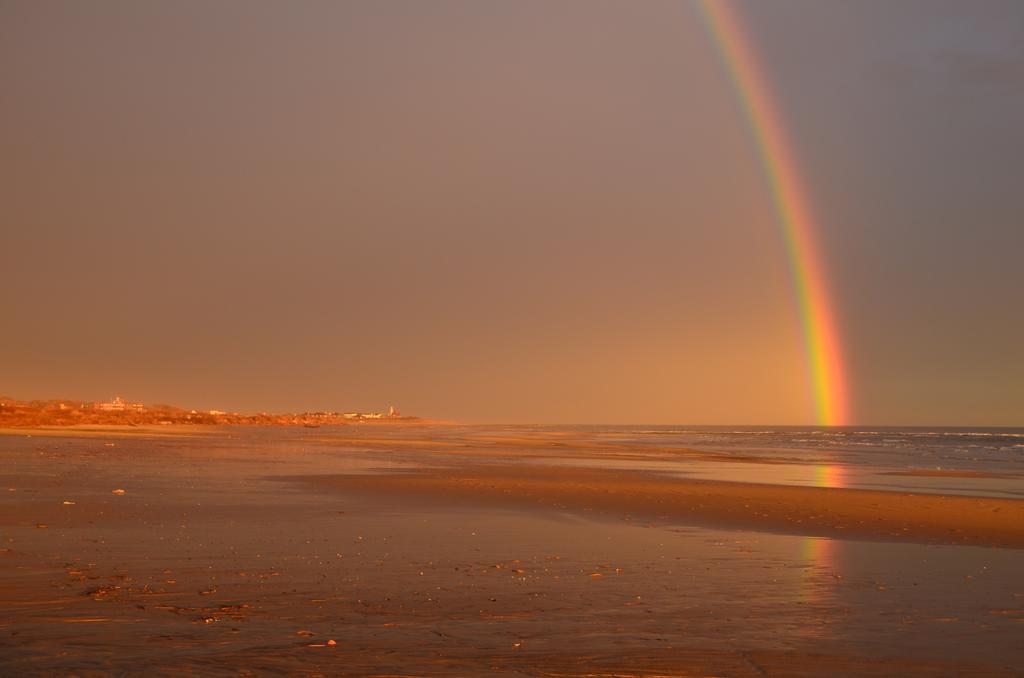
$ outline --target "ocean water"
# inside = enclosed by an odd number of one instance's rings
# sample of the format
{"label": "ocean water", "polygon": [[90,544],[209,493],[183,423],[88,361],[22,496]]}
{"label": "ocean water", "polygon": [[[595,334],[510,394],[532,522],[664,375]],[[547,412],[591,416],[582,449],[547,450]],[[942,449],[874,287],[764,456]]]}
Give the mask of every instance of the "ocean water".
{"label": "ocean water", "polygon": [[594,426],[578,428],[606,437],[638,445],[675,445],[733,453],[758,455],[769,459],[788,458],[809,462],[840,462],[844,464],[870,466],[883,465],[909,469],[946,467],[987,472],[1020,472],[1024,458],[1024,428],[838,428],[808,427],[632,426],[611,428]]}

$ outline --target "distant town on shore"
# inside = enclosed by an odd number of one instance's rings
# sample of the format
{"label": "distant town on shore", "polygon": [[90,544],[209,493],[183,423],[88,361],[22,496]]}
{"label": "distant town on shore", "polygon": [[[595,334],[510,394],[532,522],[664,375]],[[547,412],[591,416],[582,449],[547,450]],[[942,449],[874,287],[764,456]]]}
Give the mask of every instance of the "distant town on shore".
{"label": "distant town on shore", "polygon": [[128,401],[118,396],[106,402],[88,402],[65,399],[21,401],[0,396],[0,427],[67,426],[84,425],[195,425],[289,426],[345,425],[366,422],[410,422],[421,421],[418,417],[403,416],[391,405],[386,412],[347,412],[323,411],[276,414],[266,413],[246,414],[216,410],[187,409],[164,404],[149,405]]}

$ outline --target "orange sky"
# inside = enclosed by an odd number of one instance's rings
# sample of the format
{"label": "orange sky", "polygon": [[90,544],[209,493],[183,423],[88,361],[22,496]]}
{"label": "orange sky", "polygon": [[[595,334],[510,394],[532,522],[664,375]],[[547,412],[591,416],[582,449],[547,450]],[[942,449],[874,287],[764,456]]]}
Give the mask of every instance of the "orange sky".
{"label": "orange sky", "polygon": [[[383,409],[391,402],[406,412],[471,421],[634,423],[811,423],[814,413],[784,249],[755,151],[717,56],[693,8],[684,2],[579,2],[180,2],[0,3],[0,74],[6,103],[0,116],[3,340],[0,344],[0,395],[105,399],[116,393],[144,401],[238,410]],[[836,298],[856,424],[1024,424],[1024,266],[1023,195],[1016,184],[1024,172],[1024,46],[1020,3],[738,2],[756,40],[818,217],[821,254]]]}

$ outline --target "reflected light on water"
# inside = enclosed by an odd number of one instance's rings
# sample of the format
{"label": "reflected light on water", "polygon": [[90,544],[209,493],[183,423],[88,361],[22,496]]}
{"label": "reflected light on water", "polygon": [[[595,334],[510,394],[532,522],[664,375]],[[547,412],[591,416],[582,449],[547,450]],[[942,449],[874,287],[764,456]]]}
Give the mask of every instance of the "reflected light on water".
{"label": "reflected light on water", "polygon": [[[800,600],[806,603],[823,603],[834,599],[836,580],[834,576],[840,564],[841,556],[841,541],[823,537],[805,537],[800,540],[801,556],[807,565],[800,583]],[[834,488],[846,487],[846,470],[843,466],[833,465],[814,465],[814,484],[819,487]]]}
{"label": "reflected light on water", "polygon": [[820,487],[835,488],[847,487],[847,473],[845,467],[836,465],[814,465],[814,475],[815,485]]}

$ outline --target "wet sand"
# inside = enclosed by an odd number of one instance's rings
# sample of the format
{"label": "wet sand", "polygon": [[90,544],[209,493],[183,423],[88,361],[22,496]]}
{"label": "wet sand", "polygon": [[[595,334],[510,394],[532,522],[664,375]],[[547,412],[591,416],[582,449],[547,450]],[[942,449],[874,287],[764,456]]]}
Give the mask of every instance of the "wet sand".
{"label": "wet sand", "polygon": [[1024,548],[1024,501],[993,498],[886,492],[865,490],[692,480],[621,471],[529,465],[480,465],[424,469],[412,473],[310,477],[309,482],[346,491],[388,495],[397,498],[414,494],[443,502],[568,510],[661,519],[721,527],[831,537],[977,545]]}
{"label": "wet sand", "polygon": [[960,478],[1021,478],[1020,474],[1016,475],[1004,473],[974,471],[952,470],[930,470],[916,469],[914,470],[892,471],[883,472],[887,475],[919,477]]}
{"label": "wet sand", "polygon": [[303,675],[592,675],[847,676],[1020,675],[1024,670],[1024,602],[1021,504],[1016,500],[709,481],[573,466],[582,458],[641,456],[640,452],[575,435],[510,436],[500,432],[401,431],[378,429],[345,432],[209,431],[201,435],[103,433],[0,437],[0,675],[285,673]]}

